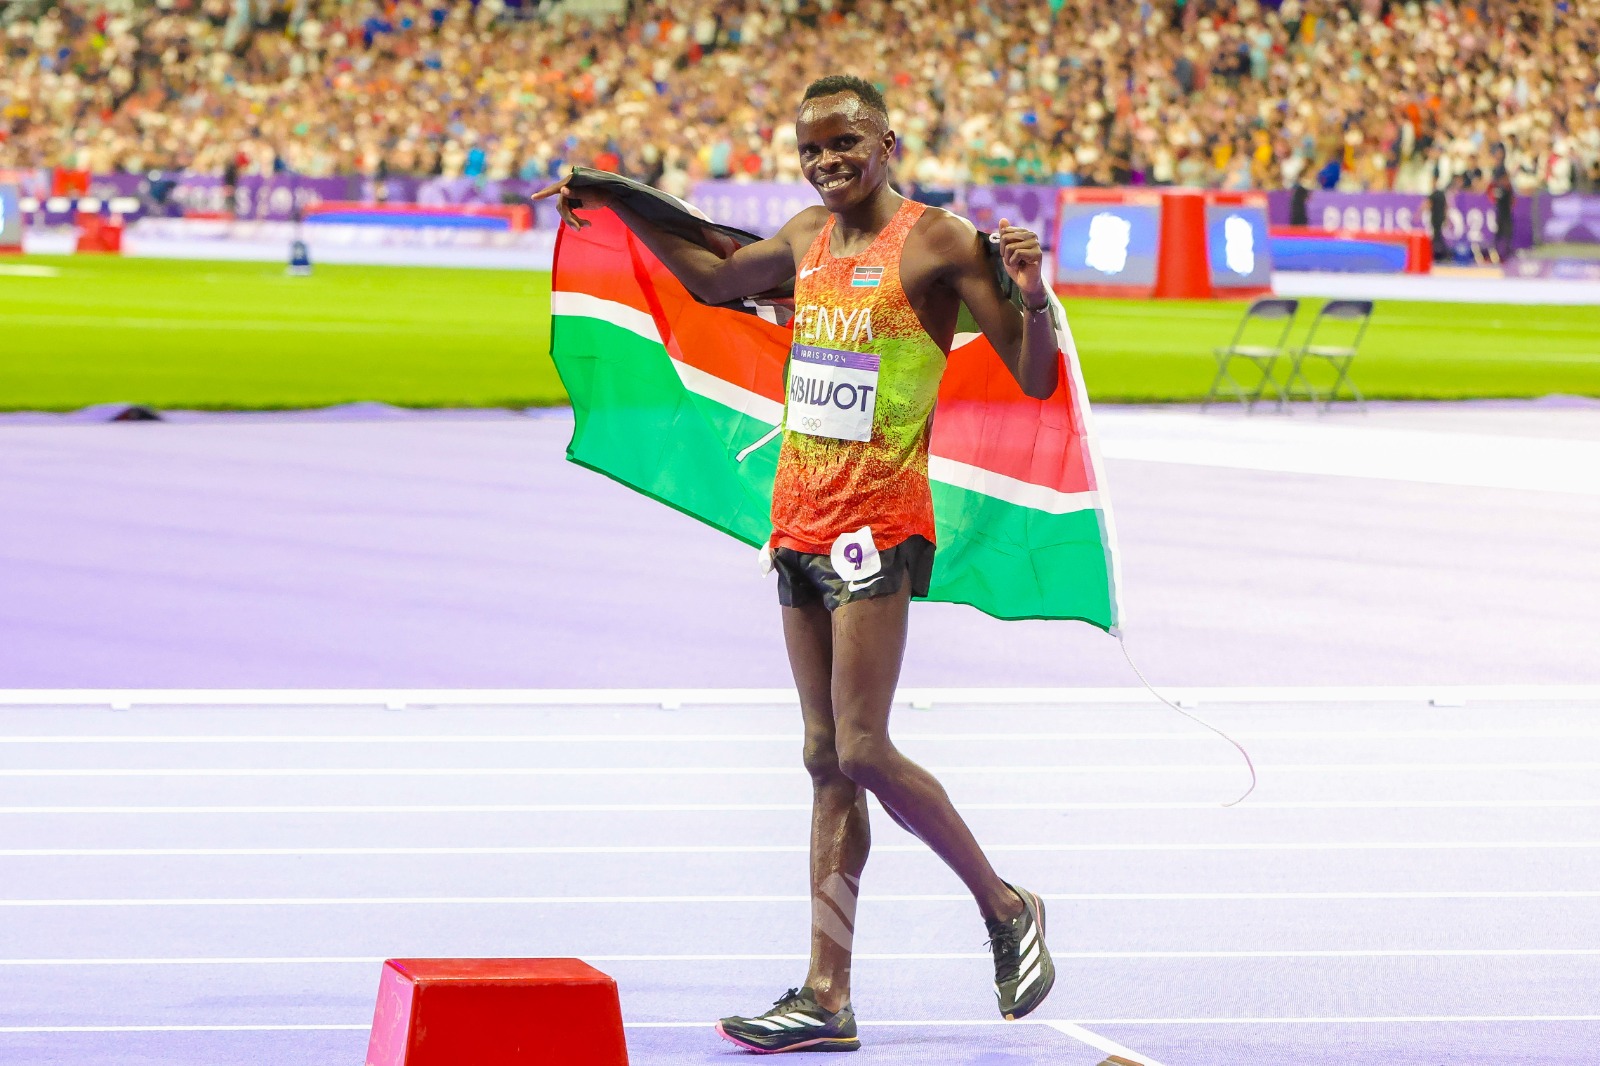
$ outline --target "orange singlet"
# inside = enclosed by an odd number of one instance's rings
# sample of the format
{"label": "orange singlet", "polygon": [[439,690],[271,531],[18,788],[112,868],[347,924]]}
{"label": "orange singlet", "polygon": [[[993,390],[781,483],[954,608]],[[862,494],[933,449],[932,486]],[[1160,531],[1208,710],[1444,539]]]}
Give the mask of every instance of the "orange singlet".
{"label": "orange singlet", "polygon": [[947,355],[924,329],[901,286],[899,264],[907,236],[926,208],[907,200],[870,245],[857,256],[836,257],[828,250],[835,219],[830,217],[804,257],[795,282],[794,342],[788,367],[785,427],[773,493],[771,545],[808,553],[829,553],[840,536],[867,529],[875,548],[884,551],[917,534],[934,542],[934,519],[927,473],[930,420]]}

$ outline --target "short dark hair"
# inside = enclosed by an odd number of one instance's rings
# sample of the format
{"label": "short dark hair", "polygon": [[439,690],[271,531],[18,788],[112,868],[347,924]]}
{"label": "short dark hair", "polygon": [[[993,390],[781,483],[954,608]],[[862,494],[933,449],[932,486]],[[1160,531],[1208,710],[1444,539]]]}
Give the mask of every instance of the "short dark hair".
{"label": "short dark hair", "polygon": [[805,89],[801,104],[817,98],[843,93],[851,93],[865,105],[888,121],[887,105],[882,93],[870,82],[852,75],[835,74],[816,79]]}

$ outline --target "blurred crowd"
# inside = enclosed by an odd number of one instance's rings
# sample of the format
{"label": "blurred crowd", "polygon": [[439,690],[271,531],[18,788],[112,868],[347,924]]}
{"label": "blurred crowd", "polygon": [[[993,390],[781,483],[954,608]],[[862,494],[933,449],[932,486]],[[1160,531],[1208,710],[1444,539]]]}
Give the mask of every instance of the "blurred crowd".
{"label": "blurred crowd", "polygon": [[591,19],[540,8],[536,0],[164,0],[98,4],[66,0],[4,25],[0,71],[0,167],[60,166],[91,170],[400,174],[541,179],[580,163],[628,173],[678,193],[697,179],[797,180],[792,121],[804,85],[822,73],[857,73],[883,86],[900,139],[899,180],[932,187],[990,181],[1066,184],[1184,184],[1241,189],[1295,186],[1414,191],[1507,184],[1520,192],[1590,190],[1600,184],[1600,0],[633,0],[625,14]]}

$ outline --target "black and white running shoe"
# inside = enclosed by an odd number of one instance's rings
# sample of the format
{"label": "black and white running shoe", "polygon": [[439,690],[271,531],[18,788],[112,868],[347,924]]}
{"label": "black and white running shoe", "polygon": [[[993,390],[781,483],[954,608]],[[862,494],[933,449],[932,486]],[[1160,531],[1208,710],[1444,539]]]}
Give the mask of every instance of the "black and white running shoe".
{"label": "black and white running shoe", "polygon": [[829,1012],[818,1004],[810,986],[797,989],[791,988],[775,1002],[773,1008],[758,1017],[725,1017],[716,1024],[716,1031],[725,1039],[749,1051],[766,1054],[792,1051],[835,1052],[856,1051],[860,1046],[852,1008],[847,1004],[837,1012]]}
{"label": "black and white running shoe", "polygon": [[1035,1010],[1049,993],[1055,980],[1055,969],[1045,942],[1045,910],[1043,902],[1036,894],[1011,885],[1024,904],[1023,913],[1009,921],[991,921],[987,923],[995,967],[995,987],[1000,1012],[1006,1020],[1020,1019]]}

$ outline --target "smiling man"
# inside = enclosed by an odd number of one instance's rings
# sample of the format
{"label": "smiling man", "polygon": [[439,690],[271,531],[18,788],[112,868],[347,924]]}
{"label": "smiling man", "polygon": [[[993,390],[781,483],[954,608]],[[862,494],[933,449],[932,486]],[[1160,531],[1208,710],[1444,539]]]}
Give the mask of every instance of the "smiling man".
{"label": "smiling man", "polygon": [[814,82],[804,94],[795,129],[801,168],[823,201],[792,218],[773,238],[743,246],[726,258],[657,227],[597,189],[584,188],[581,204],[563,182],[539,195],[559,195],[562,218],[575,228],[587,225],[573,210],[609,206],[700,301],[719,304],[772,290],[793,278],[795,312],[783,436],[773,495],[771,539],[763,555],[777,571],[783,630],[805,722],[804,762],[815,788],[811,835],[812,942],[809,975],[760,1016],[723,1018],[716,1029],[729,1040],[753,1051],[854,1050],[860,1046],[850,999],[850,969],[858,887],[870,846],[866,792],[872,792],[896,822],[923,841],[962,878],[988,927],[1000,1014],[1011,1020],[1032,1012],[1051,989],[1056,974],[1044,941],[1043,900],[1000,879],[938,780],[895,748],[887,726],[907,636],[909,600],[927,593],[935,557],[935,526],[927,469],[931,415],[963,302],[1027,395],[1043,399],[1055,391],[1061,364],[1036,234],[1002,221],[996,239],[1005,270],[1023,297],[1020,311],[1003,294],[982,236],[963,218],[907,200],[892,189],[888,176],[896,142],[881,93],[860,78],[833,75]]}

